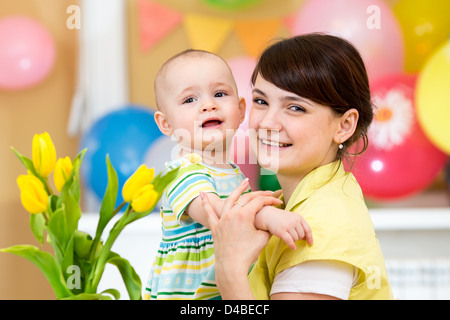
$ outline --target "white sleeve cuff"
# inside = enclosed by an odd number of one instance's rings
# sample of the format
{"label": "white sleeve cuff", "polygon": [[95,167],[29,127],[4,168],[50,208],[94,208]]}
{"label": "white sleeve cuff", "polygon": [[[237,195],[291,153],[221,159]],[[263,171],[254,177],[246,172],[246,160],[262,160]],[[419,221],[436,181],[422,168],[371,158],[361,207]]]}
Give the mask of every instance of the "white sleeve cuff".
{"label": "white sleeve cuff", "polygon": [[311,293],[329,295],[344,300],[348,300],[351,288],[356,282],[358,274],[357,268],[349,264],[343,262],[328,260],[315,260],[302,263],[284,270],[276,275],[271,290],[271,294],[291,292],[294,293]]}

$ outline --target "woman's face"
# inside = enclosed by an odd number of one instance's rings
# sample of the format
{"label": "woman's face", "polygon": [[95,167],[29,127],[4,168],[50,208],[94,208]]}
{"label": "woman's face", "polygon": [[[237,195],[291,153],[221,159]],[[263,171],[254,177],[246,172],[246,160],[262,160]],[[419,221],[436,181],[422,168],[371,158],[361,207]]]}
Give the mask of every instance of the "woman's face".
{"label": "woman's face", "polygon": [[321,105],[288,91],[282,90],[258,75],[255,82],[252,96],[253,102],[250,113],[249,123],[252,139],[252,146],[257,154],[260,165],[265,168],[279,174],[296,175],[303,175],[320,166],[335,161],[338,145],[334,140],[339,129],[340,118],[330,107]]}

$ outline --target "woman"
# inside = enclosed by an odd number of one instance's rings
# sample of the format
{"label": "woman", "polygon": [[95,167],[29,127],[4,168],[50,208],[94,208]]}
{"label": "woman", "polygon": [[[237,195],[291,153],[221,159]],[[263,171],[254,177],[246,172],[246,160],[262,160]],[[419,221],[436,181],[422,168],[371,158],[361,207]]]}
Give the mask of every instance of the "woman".
{"label": "woman", "polygon": [[[392,292],[387,277],[384,261],[361,190],[353,175],[344,171],[342,160],[351,146],[358,141],[363,141],[361,152],[367,148],[367,131],[373,117],[368,80],[364,64],[358,52],[349,42],[334,36],[319,34],[309,34],[280,41],[267,48],[261,56],[252,76],[253,92],[253,103],[250,115],[250,128],[256,132],[254,139],[260,165],[275,172],[283,192],[284,209],[301,215],[310,226],[315,243],[311,246],[304,240],[297,241],[295,250],[290,249],[277,238],[253,227],[255,215],[263,206],[261,199],[238,198],[243,190],[238,189],[230,196],[230,200],[235,199],[237,204],[218,220],[206,198],[202,197],[208,216],[215,243],[217,284],[224,299],[392,299]],[[257,261],[247,278],[248,269],[258,256]]]}

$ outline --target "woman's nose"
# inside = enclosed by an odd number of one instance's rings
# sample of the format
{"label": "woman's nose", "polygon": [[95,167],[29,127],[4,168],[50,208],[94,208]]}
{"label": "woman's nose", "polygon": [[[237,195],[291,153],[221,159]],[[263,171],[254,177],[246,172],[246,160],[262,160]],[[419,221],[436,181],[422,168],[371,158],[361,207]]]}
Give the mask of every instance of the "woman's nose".
{"label": "woman's nose", "polygon": [[259,129],[275,130],[279,130],[281,129],[281,125],[280,120],[276,113],[269,109],[263,115],[260,119],[259,124]]}

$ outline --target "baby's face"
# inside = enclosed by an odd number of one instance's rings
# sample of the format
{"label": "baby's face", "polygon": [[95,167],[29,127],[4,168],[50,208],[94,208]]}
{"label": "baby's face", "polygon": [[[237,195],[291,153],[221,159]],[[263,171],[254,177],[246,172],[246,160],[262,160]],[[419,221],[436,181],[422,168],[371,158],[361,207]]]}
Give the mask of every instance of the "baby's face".
{"label": "baby's face", "polygon": [[165,114],[180,145],[194,150],[204,150],[210,147],[225,147],[230,145],[234,134],[245,117],[245,101],[239,99],[234,79],[230,70],[224,61],[213,55],[206,55],[192,55],[178,58],[169,65],[162,76],[158,91],[158,100],[162,106],[162,110]]}

